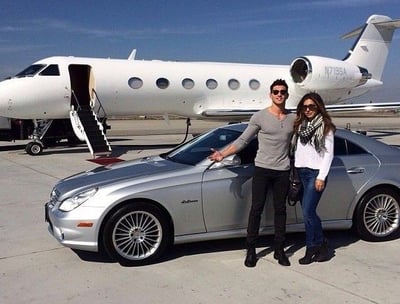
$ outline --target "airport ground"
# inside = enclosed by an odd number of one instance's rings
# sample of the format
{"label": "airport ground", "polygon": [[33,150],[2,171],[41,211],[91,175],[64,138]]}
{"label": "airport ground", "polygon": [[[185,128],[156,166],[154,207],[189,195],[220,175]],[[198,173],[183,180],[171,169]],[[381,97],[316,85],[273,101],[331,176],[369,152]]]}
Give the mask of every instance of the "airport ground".
{"label": "airport ground", "polygon": [[[288,235],[286,250],[292,264],[289,268],[278,265],[271,253],[271,237],[264,237],[257,250],[261,257],[255,268],[250,269],[243,266],[245,251],[243,239],[206,242],[175,246],[165,259],[156,264],[140,267],[124,267],[97,254],[75,251],[61,246],[47,231],[47,225],[44,221],[44,205],[54,184],[61,178],[96,166],[86,146],[48,148],[42,155],[34,157],[25,153],[23,142],[0,142],[1,191],[0,195],[0,303],[124,303],[128,302],[141,303],[320,303],[376,303],[383,304],[400,303],[400,239],[375,244],[363,241],[350,231],[331,231],[327,233],[334,255],[328,262],[311,264],[307,266],[299,265],[297,261],[304,253],[304,237],[302,233]],[[132,159],[169,150],[184,138],[185,120],[171,120],[169,124],[159,120],[111,120],[108,137],[113,148],[113,155],[122,159]],[[400,146],[400,117],[373,117],[334,117],[335,124],[344,127],[349,123],[352,129],[366,131],[370,135],[389,144]],[[198,133],[224,123],[192,121],[191,132]]]}

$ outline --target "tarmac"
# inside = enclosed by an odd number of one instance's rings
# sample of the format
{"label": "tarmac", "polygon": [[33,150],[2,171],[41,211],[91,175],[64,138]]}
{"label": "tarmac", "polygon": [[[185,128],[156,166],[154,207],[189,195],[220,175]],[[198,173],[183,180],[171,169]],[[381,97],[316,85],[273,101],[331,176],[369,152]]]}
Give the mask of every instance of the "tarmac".
{"label": "tarmac", "polygon": [[[352,231],[328,231],[327,236],[334,255],[328,262],[298,265],[298,259],[304,255],[304,233],[288,234],[286,251],[291,262],[291,267],[282,267],[274,260],[271,247],[272,237],[265,237],[257,249],[260,258],[255,268],[246,268],[243,264],[245,254],[244,239],[239,239],[205,242],[175,246],[159,263],[138,267],[125,267],[95,253],[76,251],[63,247],[49,234],[44,218],[44,203],[48,200],[51,189],[59,179],[97,166],[85,145],[73,147],[61,146],[46,149],[41,156],[31,156],[25,153],[24,146],[28,141],[0,142],[1,191],[0,197],[0,303],[128,303],[247,303],[370,303],[389,304],[400,303],[400,239],[373,243],[360,240]],[[157,120],[127,120],[110,120],[111,129],[107,133],[113,149],[113,156],[126,160],[167,151],[185,139],[186,120],[172,120],[168,122]],[[363,131],[379,140],[400,147],[400,118],[396,116],[383,118],[355,117],[333,117],[336,125]],[[225,123],[215,122],[191,121],[189,137]]]}

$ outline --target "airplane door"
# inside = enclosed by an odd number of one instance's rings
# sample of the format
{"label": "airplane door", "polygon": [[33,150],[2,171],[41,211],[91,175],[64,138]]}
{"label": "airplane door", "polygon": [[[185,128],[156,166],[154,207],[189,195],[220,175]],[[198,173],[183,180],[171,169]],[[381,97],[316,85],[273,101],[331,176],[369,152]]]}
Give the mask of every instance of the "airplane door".
{"label": "airplane door", "polygon": [[93,107],[94,105],[95,96],[94,95],[95,81],[91,66],[85,65],[72,64],[68,67],[69,71],[71,86],[71,92],[72,90],[71,99],[71,106],[77,108],[78,104],[82,107],[87,106]]}

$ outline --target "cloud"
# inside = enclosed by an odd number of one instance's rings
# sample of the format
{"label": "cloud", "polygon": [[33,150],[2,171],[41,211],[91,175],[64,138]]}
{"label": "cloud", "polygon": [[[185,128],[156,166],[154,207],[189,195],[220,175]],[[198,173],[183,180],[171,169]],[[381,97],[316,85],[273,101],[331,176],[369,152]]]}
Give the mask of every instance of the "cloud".
{"label": "cloud", "polygon": [[30,28],[29,27],[13,26],[3,26],[1,27],[0,28],[0,33],[8,33],[25,32],[30,30]]}
{"label": "cloud", "polygon": [[74,24],[63,20],[45,19],[36,19],[25,23],[25,25],[15,26],[4,26],[0,28],[0,32],[7,33],[13,33],[18,32],[22,33],[43,32],[51,33],[52,32],[61,34],[62,33],[79,34],[99,38],[122,38],[120,39],[145,38],[149,39],[153,38],[157,38],[162,35],[200,35],[207,34],[213,31],[215,32],[215,26],[211,27],[207,27],[199,26],[201,27],[191,26],[173,27],[151,28],[127,29],[107,29],[96,27],[90,27]]}
{"label": "cloud", "polygon": [[[11,53],[28,51],[35,50],[44,49],[46,49],[50,46],[48,45],[42,44],[34,45],[30,44],[30,45],[25,44],[21,45],[14,45],[10,44],[8,45],[1,45],[0,48],[0,53]],[[5,43],[2,41],[0,41],[3,44]]]}

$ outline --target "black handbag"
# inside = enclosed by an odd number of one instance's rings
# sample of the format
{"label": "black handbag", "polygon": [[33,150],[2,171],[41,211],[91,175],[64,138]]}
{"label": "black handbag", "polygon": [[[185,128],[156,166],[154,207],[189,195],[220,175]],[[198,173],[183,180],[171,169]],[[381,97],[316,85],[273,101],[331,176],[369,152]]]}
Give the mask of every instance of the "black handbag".
{"label": "black handbag", "polygon": [[294,161],[291,161],[290,171],[289,180],[289,186],[287,199],[288,203],[290,206],[294,206],[297,202],[301,200],[303,192],[303,187],[297,171],[297,170],[294,165]]}

